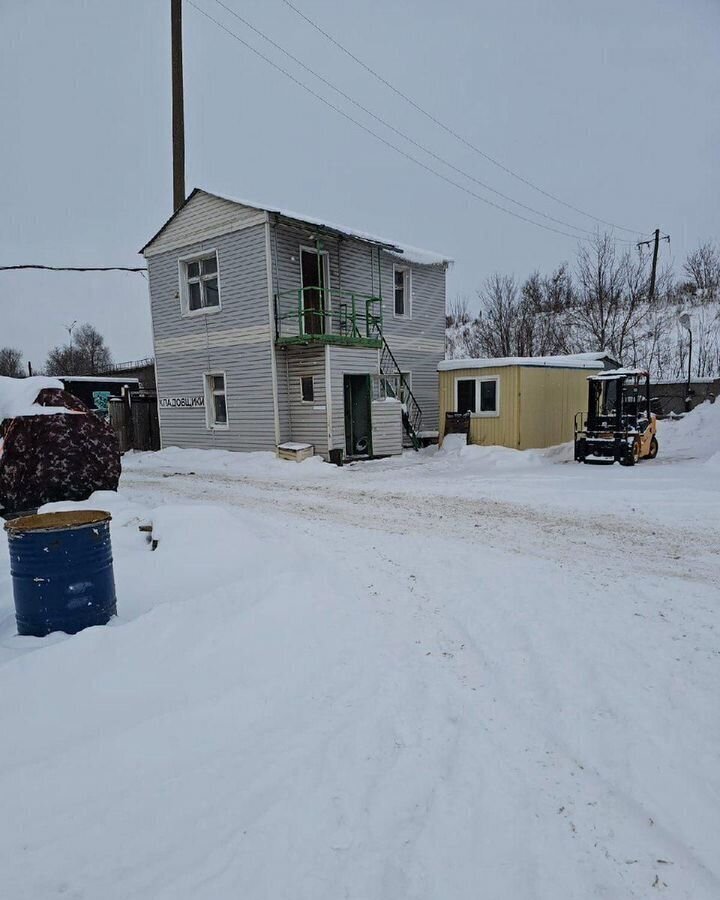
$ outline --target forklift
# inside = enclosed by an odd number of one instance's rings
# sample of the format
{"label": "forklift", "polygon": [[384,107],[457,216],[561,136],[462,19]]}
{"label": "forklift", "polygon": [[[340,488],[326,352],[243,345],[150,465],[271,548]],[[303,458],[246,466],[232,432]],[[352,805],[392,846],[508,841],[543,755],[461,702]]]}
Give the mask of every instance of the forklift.
{"label": "forklift", "polygon": [[640,369],[616,369],[602,372],[588,377],[588,411],[584,421],[582,412],[575,415],[574,459],[579,462],[612,464],[616,461],[625,466],[631,466],[643,459],[655,459],[658,449],[656,416],[651,412],[650,385],[649,371]]}

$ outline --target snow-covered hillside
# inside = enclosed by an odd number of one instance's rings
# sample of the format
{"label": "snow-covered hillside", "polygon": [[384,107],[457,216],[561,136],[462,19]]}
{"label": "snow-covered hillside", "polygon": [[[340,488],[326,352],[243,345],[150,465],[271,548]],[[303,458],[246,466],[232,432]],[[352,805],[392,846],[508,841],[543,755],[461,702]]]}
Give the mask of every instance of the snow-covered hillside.
{"label": "snow-covered hillside", "polygon": [[[496,448],[449,448],[338,469],[313,460],[297,465],[270,456],[172,450],[127,456],[120,494],[97,495],[84,505],[111,509],[119,613],[110,626],[41,640],[15,637],[7,551],[0,546],[0,896],[19,900],[64,897],[110,900],[280,900],[431,900],[665,897],[710,900],[720,896],[717,835],[720,831],[720,720],[717,715],[720,497],[720,403],[660,426],[660,458],[631,468],[576,466],[565,449],[524,453]],[[154,553],[137,526],[149,522],[159,543]]]}

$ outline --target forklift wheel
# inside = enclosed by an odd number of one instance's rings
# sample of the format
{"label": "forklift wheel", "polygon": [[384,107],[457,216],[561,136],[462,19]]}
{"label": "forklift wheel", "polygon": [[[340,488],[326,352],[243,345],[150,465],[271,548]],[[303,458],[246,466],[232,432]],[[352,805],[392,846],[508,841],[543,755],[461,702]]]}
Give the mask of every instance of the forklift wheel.
{"label": "forklift wheel", "polygon": [[651,441],[647,458],[651,460],[656,458],[658,451],[658,444],[657,440],[654,435],[651,440]]}
{"label": "forklift wheel", "polygon": [[640,449],[638,441],[634,441],[625,456],[619,460],[620,464],[626,466],[633,466],[640,460]]}

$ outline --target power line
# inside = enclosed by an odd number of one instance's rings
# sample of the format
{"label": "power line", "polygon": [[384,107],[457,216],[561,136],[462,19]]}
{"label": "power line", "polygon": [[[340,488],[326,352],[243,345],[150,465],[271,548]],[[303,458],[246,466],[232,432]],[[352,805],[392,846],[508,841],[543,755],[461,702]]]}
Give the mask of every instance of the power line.
{"label": "power line", "polygon": [[96,267],[81,267],[53,266],[37,264],[19,264],[21,265],[0,266],[0,271],[25,270],[41,270],[71,272],[100,272],[119,271],[145,274],[146,267],[126,267],[118,266]]}
{"label": "power line", "polygon": [[217,4],[240,21],[247,27],[302,68],[356,107],[393,132],[434,159],[455,172],[505,200],[518,206],[536,215],[568,228],[574,229],[588,235],[594,235],[593,231],[547,214],[515,199],[494,188],[450,162],[366,107],[332,83],[243,17],[221,0],[214,0]]}
{"label": "power line", "polygon": [[477,193],[435,169],[386,139],[350,115],[317,92],[250,44],[191,0],[185,0],[188,4],[264,61],[335,112],[405,158],[444,181],[482,202],[530,224],[575,240],[582,241],[591,240],[530,219],[491,200]]}
{"label": "power line", "polygon": [[540,187],[508,167],[485,152],[421,106],[410,97],[396,87],[358,57],[299,9],[289,0],[282,1],[301,18],[339,49],[384,85],[439,127],[479,155],[509,175],[536,191],[573,211],[604,225],[633,234],[645,234],[645,232],[618,225],[589,213],[565,201]]}

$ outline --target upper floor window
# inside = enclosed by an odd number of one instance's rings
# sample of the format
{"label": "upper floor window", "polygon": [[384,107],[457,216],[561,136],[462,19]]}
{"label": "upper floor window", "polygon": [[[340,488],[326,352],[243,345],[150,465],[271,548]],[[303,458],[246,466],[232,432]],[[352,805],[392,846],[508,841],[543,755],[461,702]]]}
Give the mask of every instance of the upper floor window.
{"label": "upper floor window", "polygon": [[181,289],[183,313],[195,313],[204,310],[216,309],[220,307],[220,299],[218,277],[218,262],[216,250],[196,257],[185,259],[180,261],[181,275]]}
{"label": "upper floor window", "polygon": [[407,267],[393,266],[394,280],[394,315],[397,317],[410,317],[411,313],[411,270]]}

